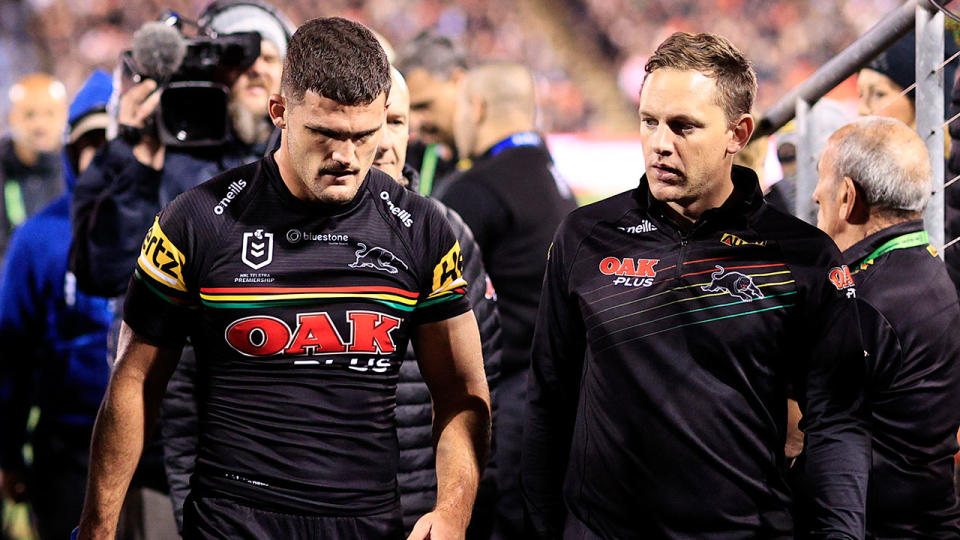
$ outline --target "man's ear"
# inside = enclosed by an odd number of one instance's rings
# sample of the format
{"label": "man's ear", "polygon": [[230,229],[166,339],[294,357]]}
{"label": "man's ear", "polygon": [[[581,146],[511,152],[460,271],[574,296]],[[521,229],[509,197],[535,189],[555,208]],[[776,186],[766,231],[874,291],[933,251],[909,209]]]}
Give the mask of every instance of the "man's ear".
{"label": "man's ear", "polygon": [[279,94],[272,94],[269,99],[268,108],[269,115],[274,126],[280,129],[285,129],[287,124],[286,117],[287,108],[286,99]]}
{"label": "man's ear", "polygon": [[838,209],[841,219],[849,223],[856,224],[860,224],[865,223],[869,216],[869,208],[866,203],[866,199],[863,192],[850,177],[846,176],[840,181],[837,194],[838,200]]}
{"label": "man's ear", "polygon": [[732,136],[728,143],[727,150],[728,154],[735,154],[744,148],[748,143],[755,127],[755,123],[751,114],[744,114],[731,126]]}
{"label": "man's ear", "polygon": [[475,126],[479,126],[483,124],[486,118],[488,112],[487,109],[487,103],[481,96],[472,96],[470,99],[470,109],[474,125]]}

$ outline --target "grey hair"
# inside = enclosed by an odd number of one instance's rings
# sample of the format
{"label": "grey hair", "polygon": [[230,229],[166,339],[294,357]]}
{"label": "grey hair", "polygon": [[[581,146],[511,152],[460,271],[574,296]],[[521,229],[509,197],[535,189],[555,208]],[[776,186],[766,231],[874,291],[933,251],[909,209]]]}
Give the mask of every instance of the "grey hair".
{"label": "grey hair", "polygon": [[423,31],[414,38],[403,50],[395,65],[402,73],[409,75],[412,70],[422,68],[434,76],[449,79],[457,69],[466,69],[467,65],[464,52],[450,38],[428,31]]}
{"label": "grey hair", "polygon": [[917,142],[914,146],[922,150],[922,155],[916,155],[912,148],[905,150],[902,137],[889,136],[907,127],[902,122],[888,118],[872,116],[858,119],[837,131],[839,138],[835,145],[833,165],[838,178],[849,177],[863,190],[869,206],[891,211],[906,212],[922,212],[931,194],[932,184],[932,169],[927,151],[914,132],[910,132]]}

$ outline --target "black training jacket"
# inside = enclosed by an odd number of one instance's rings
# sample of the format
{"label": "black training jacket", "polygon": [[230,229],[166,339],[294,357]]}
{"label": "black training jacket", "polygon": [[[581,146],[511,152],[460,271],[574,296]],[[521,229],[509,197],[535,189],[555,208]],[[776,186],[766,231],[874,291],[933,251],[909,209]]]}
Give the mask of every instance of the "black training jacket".
{"label": "black training jacket", "polygon": [[960,538],[960,509],[954,487],[954,456],[958,449],[956,434],[960,421],[960,313],[957,295],[944,265],[926,239],[921,220],[897,224],[864,238],[842,254],[856,282],[865,347],[873,439],[873,457],[868,496],[867,529],[871,538]]}
{"label": "black training jacket", "polygon": [[503,326],[503,371],[505,375],[526,370],[529,362],[529,353],[544,269],[544,255],[556,228],[564,217],[577,206],[572,193],[557,173],[549,153],[544,146],[519,146],[479,157],[471,169],[449,183],[439,198],[460,215],[473,232],[484,258],[484,262],[499,296],[498,305]]}
{"label": "black training jacket", "polygon": [[550,251],[534,341],[521,478],[530,524],[540,538],[553,538],[576,531],[586,538],[792,538],[791,495],[783,475],[787,387],[791,385],[803,408],[809,472],[817,509],[814,531],[835,538],[862,538],[870,450],[862,406],[863,362],[853,283],[832,241],[822,232],[765,204],[754,172],[734,166],[734,194],[720,207],[706,211],[688,234],[682,234],[650,193],[644,176],[638,188],[574,211],[559,228]]}

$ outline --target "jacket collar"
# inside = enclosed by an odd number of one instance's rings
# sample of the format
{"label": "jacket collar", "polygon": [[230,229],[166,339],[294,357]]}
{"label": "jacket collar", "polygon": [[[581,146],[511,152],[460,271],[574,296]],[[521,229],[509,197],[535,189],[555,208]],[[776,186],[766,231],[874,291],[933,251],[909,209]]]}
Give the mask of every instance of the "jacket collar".
{"label": "jacket collar", "polygon": [[843,262],[851,268],[862,261],[869,255],[886,242],[901,235],[917,232],[924,230],[924,225],[922,220],[913,220],[902,222],[883,229],[868,236],[856,243],[842,253]]}
{"label": "jacket collar", "polygon": [[[763,196],[756,173],[752,169],[734,164],[731,173],[734,188],[732,193],[721,206],[705,211],[697,222],[701,222],[707,219],[712,219],[716,216],[740,217],[746,219],[762,207],[764,203]],[[647,176],[645,173],[641,178],[638,186],[634,191],[634,198],[641,209],[651,213],[663,216],[666,221],[672,222],[665,211],[665,204],[655,198],[650,190]]]}

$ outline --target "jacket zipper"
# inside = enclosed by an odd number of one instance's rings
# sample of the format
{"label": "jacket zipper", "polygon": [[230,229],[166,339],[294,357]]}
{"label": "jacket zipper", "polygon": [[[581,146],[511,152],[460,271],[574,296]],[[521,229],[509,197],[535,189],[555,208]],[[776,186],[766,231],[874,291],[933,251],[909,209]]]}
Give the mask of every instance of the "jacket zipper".
{"label": "jacket zipper", "polygon": [[685,250],[688,243],[689,235],[685,236],[682,232],[678,231],[680,238],[680,247],[676,264],[676,278],[679,283],[682,274],[681,269],[684,262]]}

